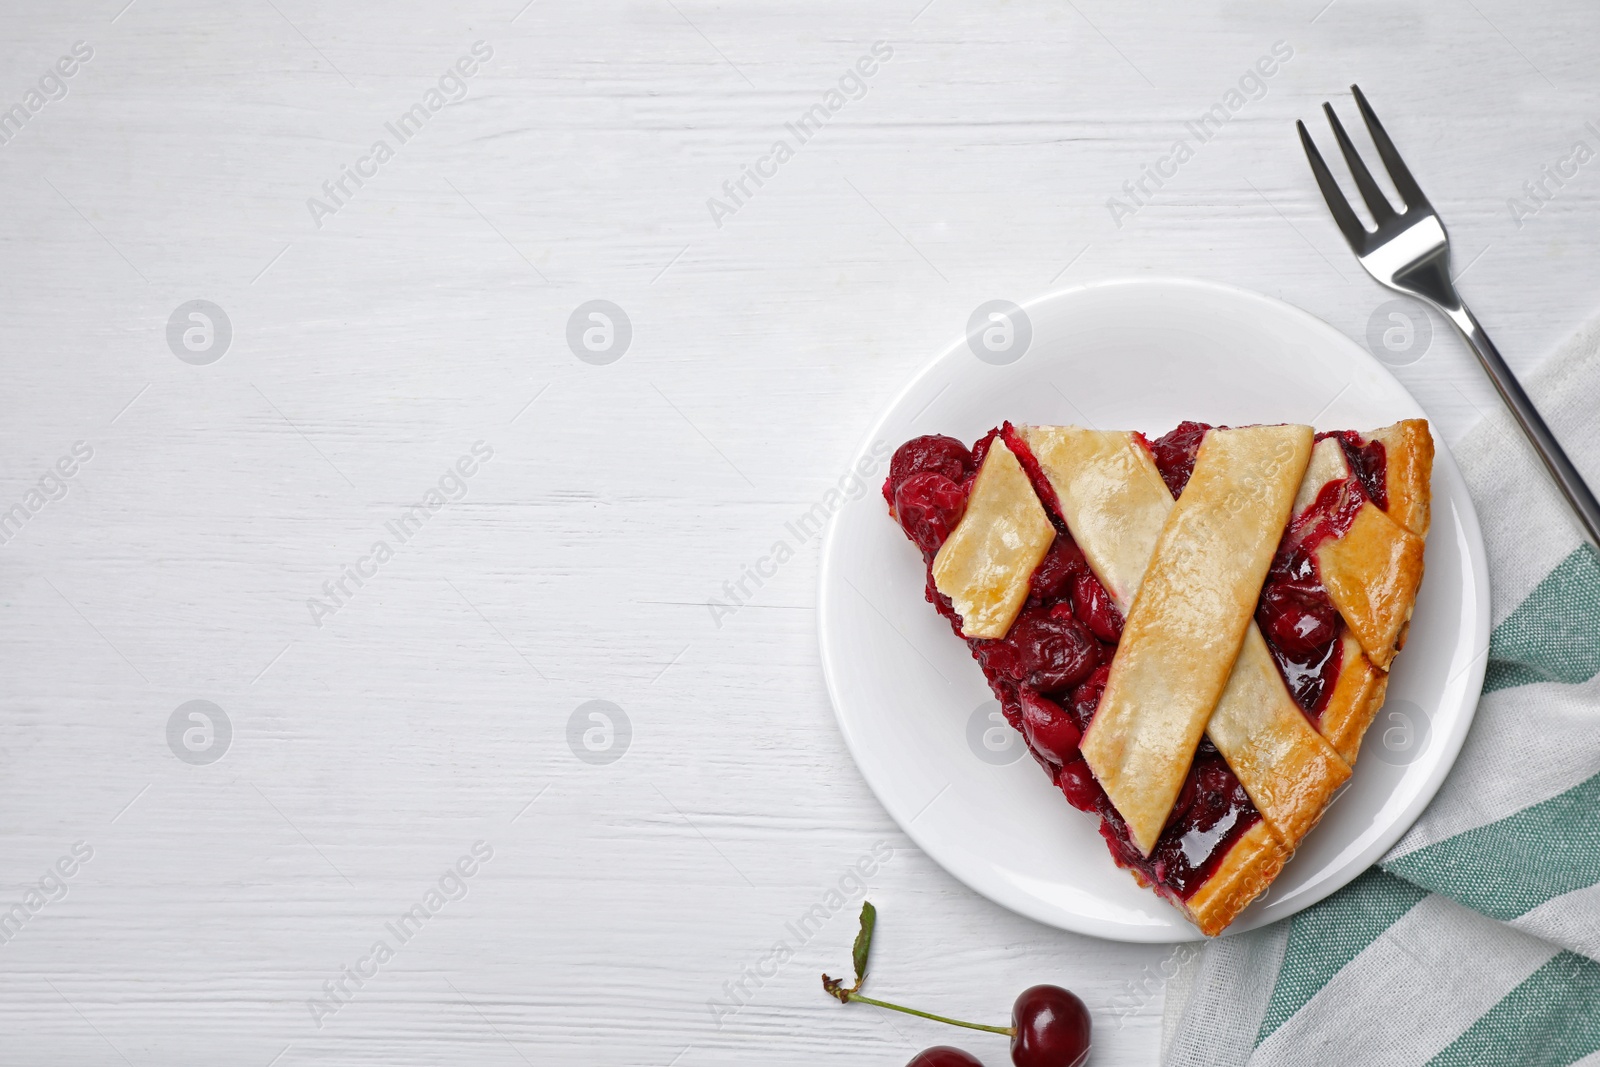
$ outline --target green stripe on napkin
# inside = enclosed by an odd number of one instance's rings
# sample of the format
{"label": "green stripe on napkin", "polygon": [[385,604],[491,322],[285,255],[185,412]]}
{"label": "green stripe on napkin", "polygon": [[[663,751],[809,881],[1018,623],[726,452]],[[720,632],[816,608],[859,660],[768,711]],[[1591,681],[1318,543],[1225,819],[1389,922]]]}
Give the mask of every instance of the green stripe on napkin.
{"label": "green stripe on napkin", "polygon": [[1535,972],[1429,1062],[1428,1067],[1564,1067],[1600,1048],[1600,964],[1570,952],[1561,952]]}
{"label": "green stripe on napkin", "polygon": [[1467,831],[1384,864],[1385,869],[1421,887],[1445,895],[1488,916],[1505,921],[1522,915],[1548,900],[1600,882],[1600,804],[1600,774],[1565,792],[1493,823]]}
{"label": "green stripe on napkin", "polygon": [[1591,549],[1582,545],[1557,566],[1493,632],[1483,692],[1539,682],[1583,683],[1600,672],[1600,563]]}
{"label": "green stripe on napkin", "polygon": [[1319,991],[1339,970],[1428,894],[1425,890],[1374,867],[1315,907],[1293,916],[1282,966],[1255,1044],[1259,1045]]}

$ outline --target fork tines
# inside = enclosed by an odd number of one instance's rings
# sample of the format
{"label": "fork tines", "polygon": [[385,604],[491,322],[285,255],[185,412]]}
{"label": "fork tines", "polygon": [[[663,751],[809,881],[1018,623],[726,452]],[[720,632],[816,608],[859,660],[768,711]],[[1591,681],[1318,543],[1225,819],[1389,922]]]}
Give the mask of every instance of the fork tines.
{"label": "fork tines", "polygon": [[[1325,102],[1323,108],[1356,184],[1380,231],[1390,222],[1414,211],[1431,212],[1430,205],[1358,86],[1352,84],[1351,89],[1374,144],[1394,185],[1403,200],[1402,211],[1398,212],[1374,179],[1330,105]],[[1303,122],[1297,120],[1296,124],[1304,150],[1327,205],[1341,231],[1358,254],[1364,253],[1372,235],[1355,213],[1332,175]]]}

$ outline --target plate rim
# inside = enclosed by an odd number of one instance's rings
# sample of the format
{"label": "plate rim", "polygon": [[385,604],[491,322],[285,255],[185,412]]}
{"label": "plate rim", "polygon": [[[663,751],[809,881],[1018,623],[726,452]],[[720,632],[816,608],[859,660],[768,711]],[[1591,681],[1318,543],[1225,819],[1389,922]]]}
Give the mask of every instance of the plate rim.
{"label": "plate rim", "polygon": [[[1393,821],[1363,852],[1367,860],[1304,894],[1291,911],[1249,930],[1266,928],[1288,919],[1339,891],[1371,867],[1401,839],[1422,816],[1453,769],[1476,716],[1487,662],[1492,621],[1491,591],[1486,552],[1475,506],[1450,449],[1429,421],[1435,442],[1435,466],[1464,490],[1456,515],[1477,594],[1472,631],[1474,649],[1466,671],[1466,690],[1458,728],[1443,740],[1440,756],[1418,791],[1412,809]],[[888,817],[949,876],[992,903],[1056,929],[1124,943],[1171,944],[1210,940],[1185,920],[1173,926],[1131,927],[1111,931],[1098,920],[1067,921],[1075,917],[1027,906],[1027,900],[1003,900],[946,865],[914,827],[898,819],[864,765],[842,711],[828,631],[831,577],[836,568],[841,511],[830,517],[819,554],[816,627],[821,664],[836,723],[859,773]],[[1207,292],[1287,312],[1308,329],[1326,335],[1392,382],[1420,413],[1425,411],[1405,384],[1358,342],[1308,310],[1265,293],[1214,280],[1180,276],[1142,275],[1111,278],[1040,292],[1019,306],[1025,311],[1051,301],[1100,290],[1146,288],[1155,293],[1176,288]],[[964,332],[923,362],[880,409],[851,455],[852,463],[867,455],[894,411],[952,354],[968,343]],[[1230,926],[1220,937],[1250,932]]]}

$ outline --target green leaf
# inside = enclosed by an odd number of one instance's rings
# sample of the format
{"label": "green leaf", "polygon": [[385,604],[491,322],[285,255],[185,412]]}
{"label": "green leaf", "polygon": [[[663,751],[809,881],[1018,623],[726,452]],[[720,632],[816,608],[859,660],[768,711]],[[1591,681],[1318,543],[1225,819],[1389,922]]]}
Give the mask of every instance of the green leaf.
{"label": "green leaf", "polygon": [[876,918],[876,909],[870,902],[864,901],[860,917],[860,929],[853,947],[853,958],[857,989],[859,989],[865,978]]}

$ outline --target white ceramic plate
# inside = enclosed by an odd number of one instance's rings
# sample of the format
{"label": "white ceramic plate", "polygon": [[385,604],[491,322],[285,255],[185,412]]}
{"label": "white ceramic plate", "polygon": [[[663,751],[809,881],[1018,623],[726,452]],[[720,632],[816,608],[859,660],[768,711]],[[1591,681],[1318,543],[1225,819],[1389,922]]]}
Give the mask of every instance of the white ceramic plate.
{"label": "white ceramic plate", "polygon": [[[1004,906],[1053,926],[1118,940],[1171,943],[1202,936],[1179,913],[1114,866],[1092,818],[1071,808],[1004,723],[975,661],[923,597],[925,571],[918,553],[892,521],[875,487],[837,512],[823,550],[818,604],[822,661],[837,717],[853,756],[881,802],[912,839],[956,878]],[[883,478],[885,453],[915,435],[945,432],[969,443],[1000,422],[1088,425],[1163,434],[1186,418],[1218,424],[1301,422],[1324,428],[1372,429],[1425,413],[1392,375],[1356,343],[1310,314],[1262,295],[1197,280],[1120,281],[1050,294],[1022,307],[1032,337],[1021,357],[1001,365],[978,358],[964,336],[917,375],[872,428],[859,454]],[[1478,523],[1459,471],[1438,438],[1424,580],[1405,649],[1395,663],[1385,707],[1367,734],[1356,774],[1267,894],[1239,917],[1230,931],[1250,930],[1293,914],[1349,883],[1396,842],[1432,798],[1460,749],[1480,693],[1489,636],[1489,587]],[[1004,323],[989,341],[1004,348]],[[1026,331],[1016,316],[1011,344]]]}

